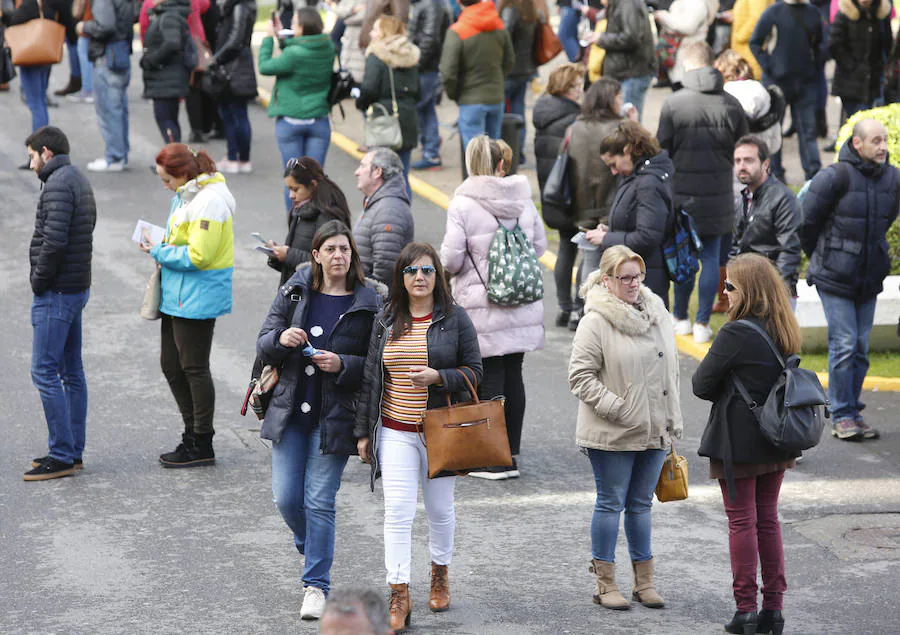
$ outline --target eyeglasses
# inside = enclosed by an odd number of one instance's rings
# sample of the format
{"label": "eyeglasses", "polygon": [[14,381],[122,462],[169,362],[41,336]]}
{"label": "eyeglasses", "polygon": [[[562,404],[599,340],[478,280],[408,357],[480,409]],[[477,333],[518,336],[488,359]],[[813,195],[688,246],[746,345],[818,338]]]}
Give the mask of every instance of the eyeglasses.
{"label": "eyeglasses", "polygon": [[642,283],[646,276],[643,272],[636,275],[622,276],[615,276],[615,278],[623,284],[629,286],[635,282]]}
{"label": "eyeglasses", "polygon": [[724,287],[726,291],[731,292],[735,292],[736,288],[730,281],[726,279],[724,282]]}
{"label": "eyeglasses", "polygon": [[421,269],[423,275],[428,276],[434,275],[436,271],[435,267],[431,265],[427,265],[417,266],[412,265],[406,266],[403,270],[404,275],[416,276]]}

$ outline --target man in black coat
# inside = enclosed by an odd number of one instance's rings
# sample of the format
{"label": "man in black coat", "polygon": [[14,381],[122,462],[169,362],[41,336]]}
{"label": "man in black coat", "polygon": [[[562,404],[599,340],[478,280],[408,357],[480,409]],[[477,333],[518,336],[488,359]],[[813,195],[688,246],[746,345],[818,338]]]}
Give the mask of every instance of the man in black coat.
{"label": "man in black coat", "polygon": [[868,369],[868,342],[873,323],[877,295],[882,291],[884,278],[890,273],[891,261],[886,236],[888,230],[897,217],[900,204],[900,170],[888,164],[887,133],[883,124],[871,119],[863,119],[854,126],[852,137],[840,150],[839,162],[823,170],[813,180],[803,201],[803,215],[800,231],[801,246],[810,259],[806,283],[815,286],[821,300],[828,327],[829,364],[829,392],[832,416],[832,434],[840,439],[855,440],[877,438],[880,434],[864,421],[861,412],[865,406],[860,401],[862,384]]}
{"label": "man in black coat", "polygon": [[681,206],[688,212],[703,243],[697,316],[693,329],[687,315],[689,300],[694,287],[694,279],[675,287],[674,313],[676,334],[687,335],[693,330],[694,340],[701,343],[710,341],[712,333],[708,325],[719,282],[720,249],[729,249],[730,243],[725,239],[732,229],[734,215],[733,192],[733,155],[736,141],[748,133],[748,121],[739,101],[723,90],[724,81],[721,74],[712,67],[713,57],[711,48],[704,41],[689,45],[683,55],[683,89],[669,96],[662,106],[657,137],[662,148],[668,151],[675,165],[674,189],[676,206]]}
{"label": "man in black coat", "polygon": [[450,8],[445,0],[412,0],[412,16],[409,23],[409,40],[420,49],[419,68],[420,95],[417,110],[420,131],[419,140],[422,147],[422,158],[411,165],[413,170],[441,168],[439,124],[435,107],[437,99],[442,89],[439,71],[439,64],[444,40],[448,29],[452,21]]}
{"label": "man in black coat", "polygon": [[34,234],[30,246],[30,282],[34,296],[31,314],[34,331],[31,370],[32,380],[40,394],[49,431],[49,454],[34,460],[31,470],[24,474],[25,481],[47,480],[71,475],[82,466],[87,410],[87,391],[81,355],[82,341],[82,311],[88,300],[91,278],[92,236],[96,220],[96,206],[91,186],[79,170],[69,162],[69,142],[64,133],[56,127],[44,126],[29,136],[25,143],[30,159],[30,166],[44,184],[38,203]]}

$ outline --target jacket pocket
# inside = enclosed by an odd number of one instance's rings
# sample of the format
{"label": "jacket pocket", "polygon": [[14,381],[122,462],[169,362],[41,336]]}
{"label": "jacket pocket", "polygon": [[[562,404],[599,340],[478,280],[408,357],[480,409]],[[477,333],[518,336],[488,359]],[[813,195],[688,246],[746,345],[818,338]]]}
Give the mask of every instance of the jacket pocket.
{"label": "jacket pocket", "polygon": [[847,239],[839,236],[831,235],[825,241],[824,257],[822,259],[822,267],[830,272],[836,280],[848,282],[853,280],[859,267],[864,245],[860,242]]}

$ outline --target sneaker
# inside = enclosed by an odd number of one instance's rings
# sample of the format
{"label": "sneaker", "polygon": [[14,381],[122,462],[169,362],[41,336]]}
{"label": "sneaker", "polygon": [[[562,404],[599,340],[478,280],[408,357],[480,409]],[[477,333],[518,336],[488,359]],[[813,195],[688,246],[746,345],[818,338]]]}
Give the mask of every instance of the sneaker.
{"label": "sneaker", "polygon": [[578,310],[572,310],[570,314],[568,322],[568,329],[573,332],[577,330],[578,325],[583,315],[582,311]]}
{"label": "sneaker", "polygon": [[[49,455],[48,456],[40,457],[33,459],[31,464],[33,468],[39,467],[40,464],[46,461],[51,458]],[[74,470],[83,470],[83,459],[74,459]]]}
{"label": "sneaker", "polygon": [[239,163],[236,161],[231,161],[224,157],[223,159],[217,162],[216,165],[218,171],[225,174],[237,174],[239,171]]}
{"label": "sneaker", "polygon": [[238,172],[244,174],[248,174],[253,172],[253,167],[250,161],[244,162],[239,162],[238,167]]}
{"label": "sneaker", "polygon": [[684,336],[692,334],[692,325],[689,319],[685,319],[681,320],[676,319],[674,323],[674,331],[676,335],[682,335]]}
{"label": "sneaker", "polygon": [[695,343],[707,343],[712,339],[713,333],[712,329],[706,324],[695,323],[693,326],[693,336]]}
{"label": "sneaker", "polygon": [[432,159],[425,157],[411,164],[411,168],[414,170],[434,170],[442,168],[442,163],[440,159]]}
{"label": "sneaker", "polygon": [[213,451],[211,442],[205,445],[198,443],[194,436],[183,435],[182,441],[173,452],[165,453],[159,456],[159,460],[164,468],[190,468],[215,464],[215,456]]}
{"label": "sneaker", "polygon": [[504,466],[496,466],[485,468],[481,470],[469,472],[468,476],[486,480],[505,480],[509,478],[508,471],[511,468]]}
{"label": "sneaker", "polygon": [[863,440],[863,431],[854,419],[847,418],[836,421],[832,424],[832,435],[842,440]]}
{"label": "sneaker", "polygon": [[519,478],[520,474],[519,469],[518,471],[517,461],[515,457],[513,457],[513,466],[506,468],[507,479]]}
{"label": "sneaker", "polygon": [[57,460],[49,456],[45,461],[41,462],[40,464],[24,474],[23,480],[28,481],[40,481],[60,478],[73,475],[75,471],[73,463],[66,463]]}
{"label": "sneaker", "polygon": [[309,585],[305,590],[305,594],[300,615],[301,619],[306,620],[318,620],[322,615],[324,611],[326,600],[324,593],[321,589]]}
{"label": "sneaker", "polygon": [[858,416],[855,420],[856,424],[862,433],[864,439],[876,439],[880,438],[880,432],[876,429],[867,424],[861,416]]}
{"label": "sneaker", "polygon": [[87,170],[94,172],[121,172],[125,169],[125,165],[124,161],[119,161],[109,162],[104,158],[99,158],[87,164]]}

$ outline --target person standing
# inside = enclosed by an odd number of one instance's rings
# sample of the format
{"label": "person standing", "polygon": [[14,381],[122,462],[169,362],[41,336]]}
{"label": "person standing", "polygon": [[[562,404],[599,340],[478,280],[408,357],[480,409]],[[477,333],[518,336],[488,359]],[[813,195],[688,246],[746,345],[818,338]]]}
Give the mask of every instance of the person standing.
{"label": "person standing", "polygon": [[718,0],[676,0],[665,10],[656,10],[653,14],[654,18],[661,30],[665,29],[680,37],[680,43],[675,54],[674,65],[669,73],[669,78],[672,84],[673,90],[679,90],[682,84],[684,75],[689,69],[685,67],[685,56],[687,52],[694,44],[705,43],[709,27],[715,21],[715,17],[718,10]]}
{"label": "person standing", "polygon": [[842,440],[876,439],[880,433],[865,421],[861,413],[865,406],[860,400],[862,385],[869,367],[868,355],[869,337],[873,324],[877,295],[882,291],[884,278],[890,273],[891,261],[886,234],[898,215],[900,203],[900,171],[888,162],[888,134],[883,124],[871,119],[862,119],[854,126],[851,140],[842,146],[838,162],[824,170],[814,178],[803,201],[803,216],[799,231],[801,247],[810,260],[806,283],[816,286],[828,326],[829,390],[832,418],[832,434]]}
{"label": "person standing", "polygon": [[758,81],[762,79],[762,69],[751,51],[750,41],[754,28],[762,14],[775,0],[736,0],[732,10],[732,26],[730,48],[750,65],[752,72],[752,78]]}
{"label": "person standing", "polygon": [[510,35],[513,46],[515,62],[504,81],[504,98],[507,105],[507,112],[521,116],[523,125],[520,131],[520,149],[519,164],[526,164],[525,155],[525,103],[526,93],[531,84],[531,80],[537,75],[537,65],[534,52],[536,34],[539,22],[546,21],[546,16],[540,16],[535,0],[499,0],[498,9],[505,28]]}
{"label": "person standing", "polygon": [[412,15],[409,26],[409,39],[421,51],[418,65],[420,88],[419,100],[416,106],[419,126],[419,142],[422,148],[422,158],[411,165],[414,170],[441,168],[439,123],[435,107],[437,99],[441,91],[441,82],[439,68],[441,53],[446,34],[452,21],[450,9],[445,0],[412,0]]}
{"label": "person standing", "polygon": [[30,317],[34,328],[31,365],[32,380],[40,395],[49,433],[49,453],[33,460],[31,470],[24,474],[24,481],[39,481],[69,476],[83,467],[83,453],[85,446],[88,393],[82,358],[82,313],[90,296],[93,234],[96,222],[96,204],[92,189],[86,178],[70,161],[70,146],[66,135],[58,128],[45,126],[32,133],[25,141],[32,169],[43,184],[38,203],[34,232],[30,246],[30,284],[34,295]]}

